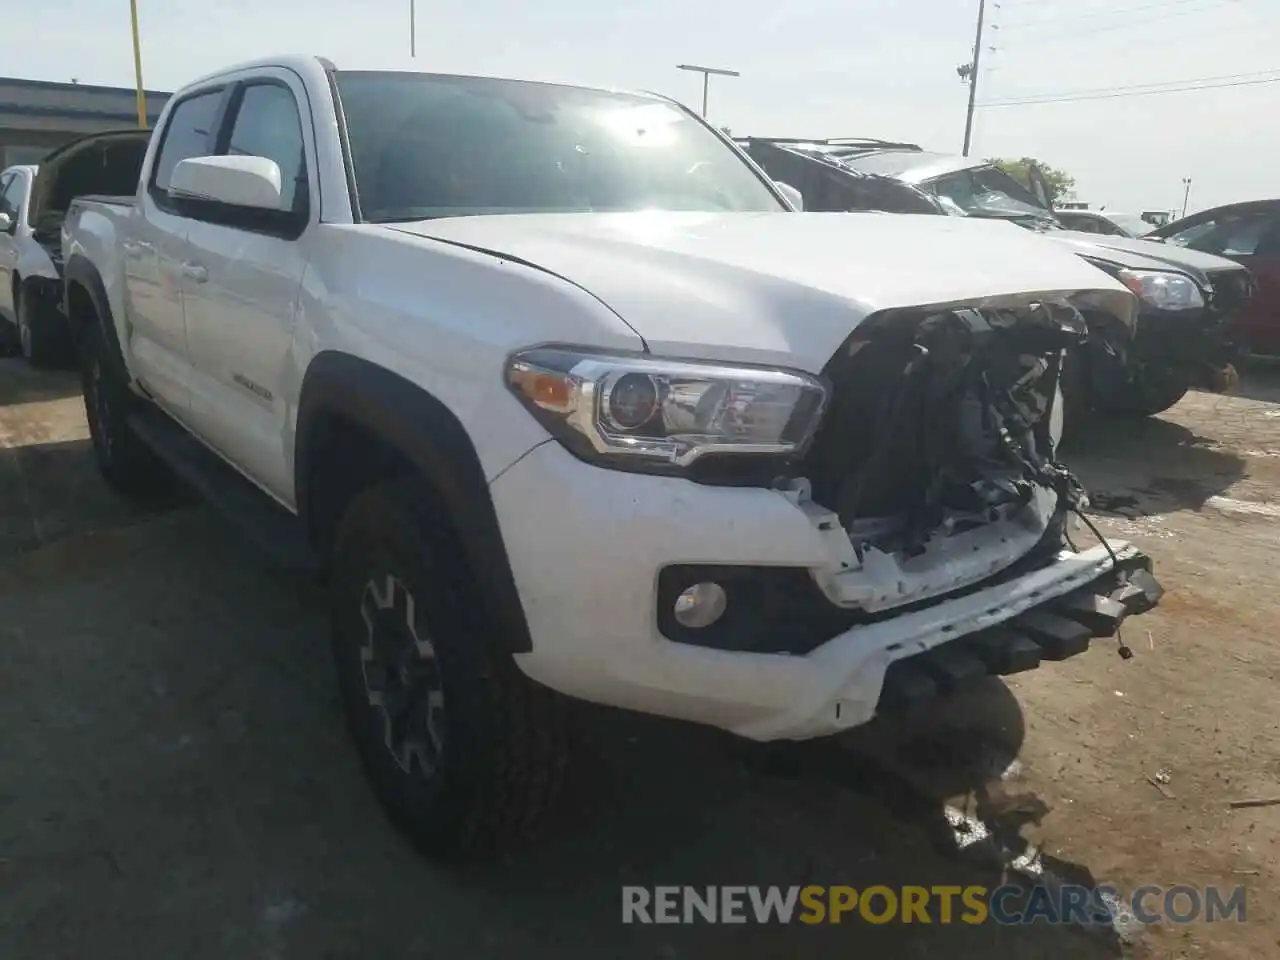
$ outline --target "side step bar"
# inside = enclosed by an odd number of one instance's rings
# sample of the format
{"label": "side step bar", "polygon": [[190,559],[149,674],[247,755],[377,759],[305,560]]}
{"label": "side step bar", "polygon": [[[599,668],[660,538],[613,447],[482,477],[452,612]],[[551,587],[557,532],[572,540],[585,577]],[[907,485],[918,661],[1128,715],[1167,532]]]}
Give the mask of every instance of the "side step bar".
{"label": "side step bar", "polygon": [[153,407],[143,407],[129,416],[129,426],[181,479],[228,519],[278,566],[298,572],[313,573],[320,571],[319,559],[311,548],[302,523],[161,411]]}
{"label": "side step bar", "polygon": [[1150,558],[1139,554],[1127,559],[1120,570],[1111,569],[1084,588],[1050,600],[1002,625],[968,636],[964,636],[891,664],[887,671],[876,713],[890,713],[906,711],[984,676],[1013,674],[1036,668],[1044,661],[1061,661],[1085,652],[1093,639],[1114,637],[1125,618],[1154,609],[1165,592],[1152,574]]}

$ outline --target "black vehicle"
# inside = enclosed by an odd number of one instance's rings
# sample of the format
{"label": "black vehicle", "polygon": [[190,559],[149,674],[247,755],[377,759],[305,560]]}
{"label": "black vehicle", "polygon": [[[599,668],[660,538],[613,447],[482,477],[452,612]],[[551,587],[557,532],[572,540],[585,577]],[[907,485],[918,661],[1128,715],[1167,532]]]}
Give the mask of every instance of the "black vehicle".
{"label": "black vehicle", "polygon": [[772,178],[788,183],[803,195],[805,209],[823,211],[879,210],[898,213],[972,216],[1006,220],[1043,233],[1049,239],[1071,245],[1081,257],[1120,280],[1140,299],[1140,309],[1135,332],[1108,315],[1088,316],[1090,337],[1073,359],[1066,385],[1072,407],[1119,415],[1151,415],[1172,407],[1193,385],[1223,393],[1235,385],[1237,348],[1226,338],[1226,325],[1254,292],[1253,277],[1247,269],[1224,258],[1138,239],[1065,230],[1055,215],[1044,180],[1034,170],[1030,189],[985,160],[929,152],[914,144],[865,139],[818,140],[746,138],[736,141]]}

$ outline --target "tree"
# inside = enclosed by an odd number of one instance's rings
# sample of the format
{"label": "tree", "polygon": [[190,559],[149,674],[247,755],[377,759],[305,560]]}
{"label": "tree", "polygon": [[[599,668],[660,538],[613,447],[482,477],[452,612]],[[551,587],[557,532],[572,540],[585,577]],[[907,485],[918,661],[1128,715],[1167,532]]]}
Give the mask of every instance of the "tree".
{"label": "tree", "polygon": [[1064,171],[1050,166],[1030,157],[1023,157],[1019,159],[1003,158],[992,158],[988,161],[993,163],[1020,183],[1030,188],[1029,168],[1034,164],[1038,166],[1050,191],[1050,199],[1055,203],[1060,200],[1074,198],[1075,179]]}

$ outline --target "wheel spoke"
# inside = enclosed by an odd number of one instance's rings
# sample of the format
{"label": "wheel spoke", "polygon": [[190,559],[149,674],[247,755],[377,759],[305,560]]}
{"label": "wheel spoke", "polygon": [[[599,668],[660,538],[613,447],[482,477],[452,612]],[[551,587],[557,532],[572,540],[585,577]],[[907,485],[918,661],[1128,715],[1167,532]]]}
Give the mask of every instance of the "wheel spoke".
{"label": "wheel spoke", "polygon": [[360,615],[367,632],[359,653],[368,702],[379,718],[386,746],[398,766],[407,773],[427,778],[436,771],[446,738],[446,716],[442,680],[434,646],[417,629],[415,600],[405,583],[392,575],[369,579],[360,598]]}

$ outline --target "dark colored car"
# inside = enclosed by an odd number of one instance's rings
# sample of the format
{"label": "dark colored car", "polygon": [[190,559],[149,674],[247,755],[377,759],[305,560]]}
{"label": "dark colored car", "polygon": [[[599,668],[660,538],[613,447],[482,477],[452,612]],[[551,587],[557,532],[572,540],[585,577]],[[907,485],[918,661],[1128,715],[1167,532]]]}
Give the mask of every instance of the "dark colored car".
{"label": "dark colored car", "polygon": [[1231,322],[1229,330],[1232,336],[1255,352],[1280,355],[1280,198],[1220,206],[1171,223],[1154,231],[1146,239],[1231,259],[1247,267],[1254,276],[1256,293]]}
{"label": "dark colored car", "polygon": [[[885,210],[900,213],[931,213],[1002,219],[1042,232],[1049,240],[1069,244],[1083,258],[1120,280],[1140,298],[1140,314],[1132,339],[1108,316],[1089,317],[1091,338],[1072,364],[1073,403],[1108,413],[1150,415],[1171,407],[1194,385],[1221,392],[1235,384],[1235,346],[1224,335],[1228,324],[1252,295],[1253,281],[1249,271],[1229,260],[1188,249],[1175,250],[1138,239],[1065,230],[1049,204],[1043,183],[1039,191],[1028,188],[986,160],[929,152],[914,144],[867,139],[799,140],[744,138],[737,142],[773,179],[785,181],[803,194],[807,211]],[[829,181],[843,175],[849,183],[847,192],[833,192]],[[873,203],[855,206],[858,196],[874,189]],[[901,188],[895,192],[883,181],[894,180]]]}

